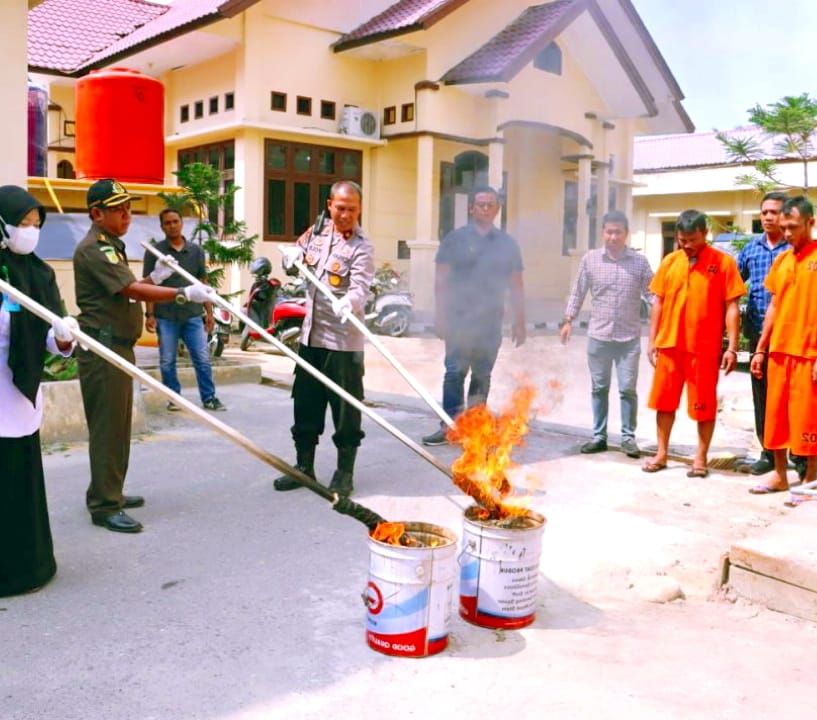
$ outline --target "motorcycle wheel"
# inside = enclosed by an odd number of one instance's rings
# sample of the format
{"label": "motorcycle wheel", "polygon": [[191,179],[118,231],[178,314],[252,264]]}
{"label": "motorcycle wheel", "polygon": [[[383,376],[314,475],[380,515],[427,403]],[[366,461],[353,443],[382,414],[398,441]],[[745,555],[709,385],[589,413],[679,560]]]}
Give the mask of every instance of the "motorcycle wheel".
{"label": "motorcycle wheel", "polygon": [[217,335],[214,344],[210,347],[212,347],[212,351],[213,357],[217,358],[221,357],[225,346],[223,338],[221,335]]}
{"label": "motorcycle wheel", "polygon": [[252,343],[252,338],[250,335],[250,328],[247,326],[245,326],[242,331],[241,335],[240,344],[239,346],[242,351],[246,351]]}
{"label": "motorcycle wheel", "polygon": [[300,330],[302,325],[302,321],[294,320],[284,320],[277,325],[275,331],[275,337],[280,340],[287,331],[293,328],[298,328],[299,332],[297,333],[293,333],[292,336],[283,341],[284,345],[293,352],[297,353],[299,348],[301,335]]}
{"label": "motorcycle wheel", "polygon": [[399,307],[385,307],[381,313],[381,317],[390,314],[396,315],[384,325],[378,325],[380,334],[392,337],[401,337],[407,333],[410,325],[410,314],[406,309]]}

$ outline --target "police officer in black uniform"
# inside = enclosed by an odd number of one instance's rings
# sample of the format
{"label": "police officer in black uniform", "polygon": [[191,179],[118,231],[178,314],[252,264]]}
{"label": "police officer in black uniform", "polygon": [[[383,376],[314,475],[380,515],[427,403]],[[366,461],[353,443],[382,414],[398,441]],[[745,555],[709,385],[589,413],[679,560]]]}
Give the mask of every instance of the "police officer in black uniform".
{"label": "police officer in black uniform", "polygon": [[[132,197],[121,184],[111,178],[94,182],[87,192],[87,205],[93,226],[75,250],[73,259],[76,299],[80,312],[78,318],[80,329],[131,363],[135,360],[133,348],[142,331],[142,301],[187,303],[211,301],[213,289],[199,283],[178,289],[158,287],[173,271],[162,262],[150,276],[138,281],[130,270],[122,238],[130,226]],[[89,448],[91,479],[86,495],[86,504],[94,524],[119,532],[135,533],[142,531],[142,525],[123,510],[144,505],[143,497],[123,495],[123,488],[129,460],[133,385],[131,377],[91,351],[77,350],[82,398],[89,432]]]}

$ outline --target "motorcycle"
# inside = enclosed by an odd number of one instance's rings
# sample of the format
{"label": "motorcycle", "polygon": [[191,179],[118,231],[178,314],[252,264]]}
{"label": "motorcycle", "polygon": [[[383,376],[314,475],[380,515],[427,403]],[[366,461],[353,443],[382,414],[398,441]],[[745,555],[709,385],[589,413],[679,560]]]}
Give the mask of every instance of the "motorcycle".
{"label": "motorcycle", "polygon": [[[272,269],[269,259],[265,257],[260,257],[253,260],[248,269],[256,277],[250,289],[247,300],[243,307],[245,314],[290,349],[296,352],[300,341],[301,330],[306,312],[306,296],[297,296],[295,287],[291,289],[292,295],[283,288],[279,280],[270,276]],[[240,350],[247,350],[255,340],[260,339],[260,334],[242,323],[241,331]]]}
{"label": "motorcycle", "polygon": [[212,332],[208,334],[208,348],[211,357],[219,358],[222,355],[225,345],[229,343],[230,334],[232,325],[232,316],[227,310],[218,306],[213,307],[214,326]]}
{"label": "motorcycle", "polygon": [[387,279],[376,278],[370,288],[370,294],[365,309],[365,320],[368,328],[379,334],[394,337],[400,337],[407,333],[410,325],[413,305],[410,292],[397,289],[399,285],[399,277],[395,275]]}

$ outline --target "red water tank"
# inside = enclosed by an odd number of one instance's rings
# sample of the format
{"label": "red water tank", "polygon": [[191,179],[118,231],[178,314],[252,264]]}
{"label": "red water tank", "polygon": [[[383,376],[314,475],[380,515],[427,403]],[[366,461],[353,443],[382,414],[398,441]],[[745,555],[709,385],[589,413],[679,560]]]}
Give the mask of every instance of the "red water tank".
{"label": "red water tank", "polygon": [[114,178],[123,182],[162,184],[164,180],[164,89],[162,83],[151,77],[126,68],[113,68],[91,72],[77,81],[75,94],[76,131],[76,177],[87,179]]}

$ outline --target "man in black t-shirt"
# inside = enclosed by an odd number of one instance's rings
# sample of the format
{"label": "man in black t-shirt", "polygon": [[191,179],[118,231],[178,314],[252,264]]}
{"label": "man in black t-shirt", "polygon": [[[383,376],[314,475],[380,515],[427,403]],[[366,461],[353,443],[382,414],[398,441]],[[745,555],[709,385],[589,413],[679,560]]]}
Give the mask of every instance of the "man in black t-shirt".
{"label": "man in black t-shirt", "polygon": [[[500,209],[498,193],[491,187],[484,186],[474,189],[469,199],[470,223],[449,233],[441,242],[436,258],[435,295],[435,332],[445,343],[445,373],[443,383],[443,408],[453,419],[465,409],[465,380],[470,370],[467,407],[472,407],[486,402],[490,387],[491,374],[501,342],[506,291],[510,288],[513,312],[512,339],[516,347],[524,344],[526,335],[524,309],[523,266],[519,247],[512,237],[495,226],[494,221]],[[440,429],[422,439],[425,446],[446,444],[445,427],[441,425]]]}

